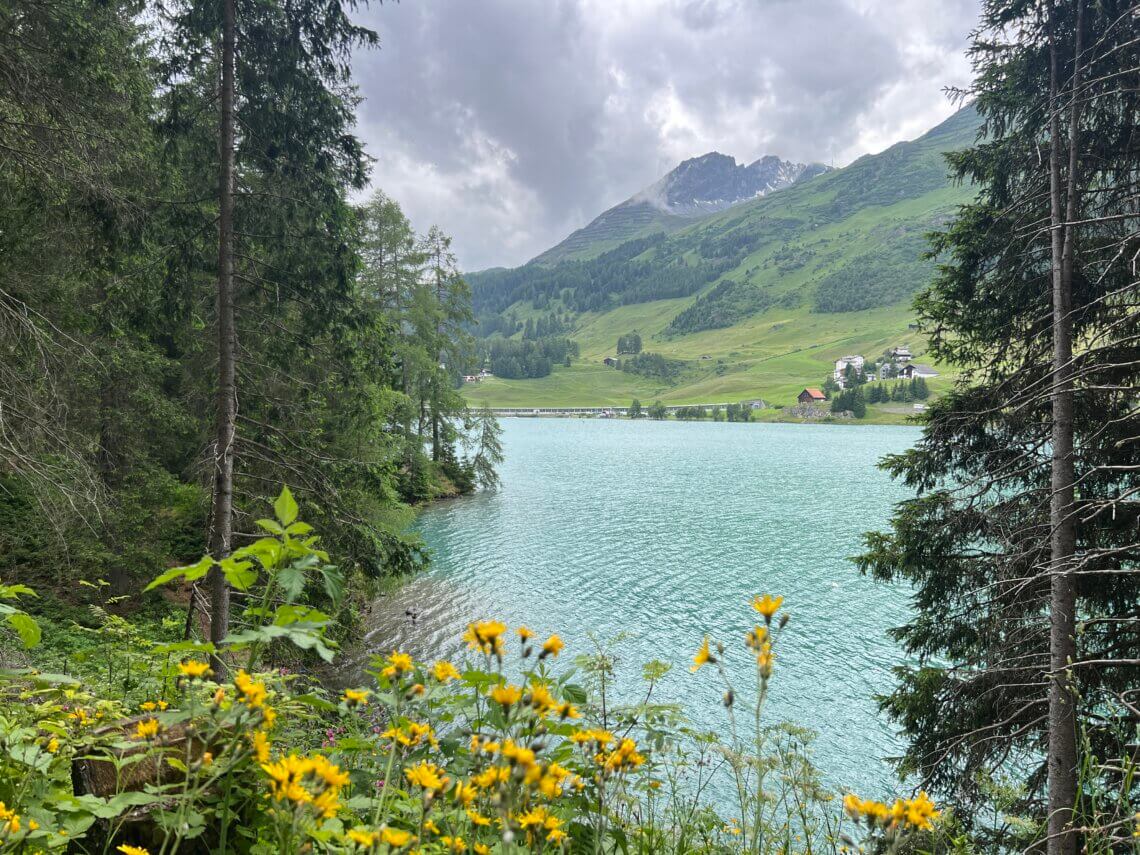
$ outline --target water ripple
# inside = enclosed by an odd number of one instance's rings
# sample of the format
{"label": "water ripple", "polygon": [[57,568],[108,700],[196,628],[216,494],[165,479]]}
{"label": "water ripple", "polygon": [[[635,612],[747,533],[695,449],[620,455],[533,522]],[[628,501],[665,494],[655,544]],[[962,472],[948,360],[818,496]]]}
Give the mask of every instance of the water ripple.
{"label": "water ripple", "polygon": [[882,793],[894,786],[884,758],[898,752],[899,741],[877,711],[872,695],[887,690],[901,654],[884,632],[908,615],[907,591],[874,583],[860,576],[846,558],[859,550],[861,532],[885,525],[893,503],[906,495],[874,465],[883,454],[903,450],[918,434],[907,428],[505,419],[503,490],[447,503],[424,512],[417,525],[435,554],[432,572],[374,604],[364,650],[384,652],[398,646],[425,658],[455,654],[466,622],[492,616],[542,632],[559,631],[572,650],[587,650],[590,631],[603,638],[629,633],[619,650],[629,672],[628,690],[636,692],[639,663],[662,658],[677,665],[662,686],[661,699],[683,701],[701,726],[723,728],[718,688],[711,676],[688,674],[687,661],[705,633],[730,645],[740,667],[745,663],[741,640],[754,615],[747,605],[753,593],[784,594],[793,620],[782,642],[771,714],[818,730],[817,760],[831,784]]}

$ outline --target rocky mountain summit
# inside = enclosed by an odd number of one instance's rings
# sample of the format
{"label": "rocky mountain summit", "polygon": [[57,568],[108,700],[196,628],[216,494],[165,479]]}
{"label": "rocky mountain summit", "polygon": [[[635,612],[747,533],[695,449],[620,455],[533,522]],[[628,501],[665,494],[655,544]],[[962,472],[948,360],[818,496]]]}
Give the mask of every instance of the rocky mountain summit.
{"label": "rocky mountain summit", "polygon": [[732,157],[715,151],[686,160],[658,181],[621,205],[628,205],[646,202],[669,213],[686,217],[699,216],[721,210],[743,201],[759,197],[828,171],[828,167],[818,164],[793,163],[772,155],[765,156],[748,165],[740,164]]}

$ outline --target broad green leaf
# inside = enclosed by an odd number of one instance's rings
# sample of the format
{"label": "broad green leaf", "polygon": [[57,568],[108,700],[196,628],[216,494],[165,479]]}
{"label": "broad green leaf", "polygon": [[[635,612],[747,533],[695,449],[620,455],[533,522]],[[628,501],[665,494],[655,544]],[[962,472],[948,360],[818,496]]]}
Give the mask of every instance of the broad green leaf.
{"label": "broad green leaf", "polygon": [[267,519],[259,519],[255,523],[264,530],[276,535],[281,535],[285,531],[280,524],[273,520]]}
{"label": "broad green leaf", "polygon": [[150,583],[143,591],[149,591],[156,587],[166,584],[178,578],[183,578],[188,581],[194,581],[203,577],[215,563],[211,557],[205,556],[195,564],[172,568],[164,572]]}
{"label": "broad green leaf", "polygon": [[294,522],[284,531],[291,536],[299,536],[307,534],[313,530],[312,526],[304,522]]}
{"label": "broad green leaf", "polygon": [[22,595],[38,597],[35,591],[31,588],[22,584],[15,584],[11,585],[0,585],[0,598],[9,599],[15,599]]}
{"label": "broad green leaf", "polygon": [[241,561],[228,558],[222,560],[219,565],[226,579],[230,585],[239,590],[245,591],[257,581],[258,573],[251,561]]}
{"label": "broad green leaf", "polygon": [[274,503],[274,509],[277,519],[282,526],[288,526],[296,520],[298,511],[298,506],[287,486],[283,486],[282,491]]}
{"label": "broad green leaf", "polygon": [[25,648],[31,648],[37,646],[40,642],[42,634],[38,623],[30,616],[22,612],[15,612],[8,615],[6,619],[8,623],[18,634]]}

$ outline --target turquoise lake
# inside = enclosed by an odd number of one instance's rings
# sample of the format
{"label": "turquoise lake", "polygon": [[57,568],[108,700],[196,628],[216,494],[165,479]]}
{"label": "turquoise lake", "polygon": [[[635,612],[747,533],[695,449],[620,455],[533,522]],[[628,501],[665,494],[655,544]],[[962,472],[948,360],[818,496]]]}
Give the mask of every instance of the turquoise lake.
{"label": "turquoise lake", "polygon": [[640,664],[658,658],[675,664],[656,700],[682,702],[700,726],[723,729],[722,687],[711,668],[691,675],[690,660],[704,635],[725,642],[741,673],[750,666],[742,637],[757,617],[749,605],[753,594],[782,594],[791,620],[781,642],[767,720],[787,719],[818,731],[814,756],[829,785],[884,796],[899,788],[886,759],[899,751],[899,739],[878,711],[873,695],[889,690],[902,653],[885,632],[908,618],[908,591],[863,578],[847,558],[861,550],[861,533],[886,527],[893,505],[908,494],[875,466],[884,454],[905,450],[919,437],[918,429],[895,427],[537,419],[504,419],[502,489],[440,504],[423,512],[416,525],[434,555],[432,570],[374,604],[365,649],[384,653],[397,646],[423,658],[458,655],[462,630],[469,620],[492,618],[562,636],[568,646],[562,658],[591,650],[590,632],[602,640],[625,633],[617,649],[627,691],[640,686]]}

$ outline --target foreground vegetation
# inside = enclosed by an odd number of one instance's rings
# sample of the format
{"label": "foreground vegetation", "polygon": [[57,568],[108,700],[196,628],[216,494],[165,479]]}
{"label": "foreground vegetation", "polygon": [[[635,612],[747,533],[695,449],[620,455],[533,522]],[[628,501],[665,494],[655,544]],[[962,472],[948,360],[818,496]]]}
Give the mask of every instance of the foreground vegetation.
{"label": "foreground vegetation", "polygon": [[[213,672],[204,655],[216,652],[209,642],[160,643],[136,633],[126,646],[135,657],[134,674],[94,692],[70,676],[17,668],[0,674],[5,714],[0,721],[0,851],[116,851],[132,855],[182,851],[281,852],[502,852],[508,851],[781,852],[794,847],[835,852],[865,837],[893,850],[911,839],[946,846],[939,812],[924,794],[886,804],[848,794],[841,804],[823,788],[809,757],[807,732],[763,720],[765,700],[776,680],[779,640],[789,618],[781,598],[755,597],[755,621],[738,647],[702,640],[691,670],[714,669],[725,686],[726,737],[691,731],[681,710],[650,702],[654,685],[670,668],[662,662],[646,663],[644,700],[630,705],[611,697],[615,660],[605,651],[577,657],[575,668],[557,666],[566,657],[561,639],[489,620],[472,623],[463,637],[471,654],[466,662],[420,662],[400,650],[374,657],[364,684],[331,695],[294,667],[273,667],[275,662],[335,658],[329,616],[305,604],[303,592],[313,585],[336,591],[339,576],[286,490],[275,503],[274,518],[258,522],[266,535],[218,563],[209,558],[162,573],[150,587],[193,581],[218,566],[237,590],[257,592],[240,618],[244,628],[225,639],[227,678]],[[722,662],[742,651],[754,660],[755,686],[733,687]],[[40,640],[34,622],[26,616],[13,624],[33,648]],[[15,603],[32,591],[6,587],[0,594]],[[710,795],[719,782],[731,796],[716,803]]]}

